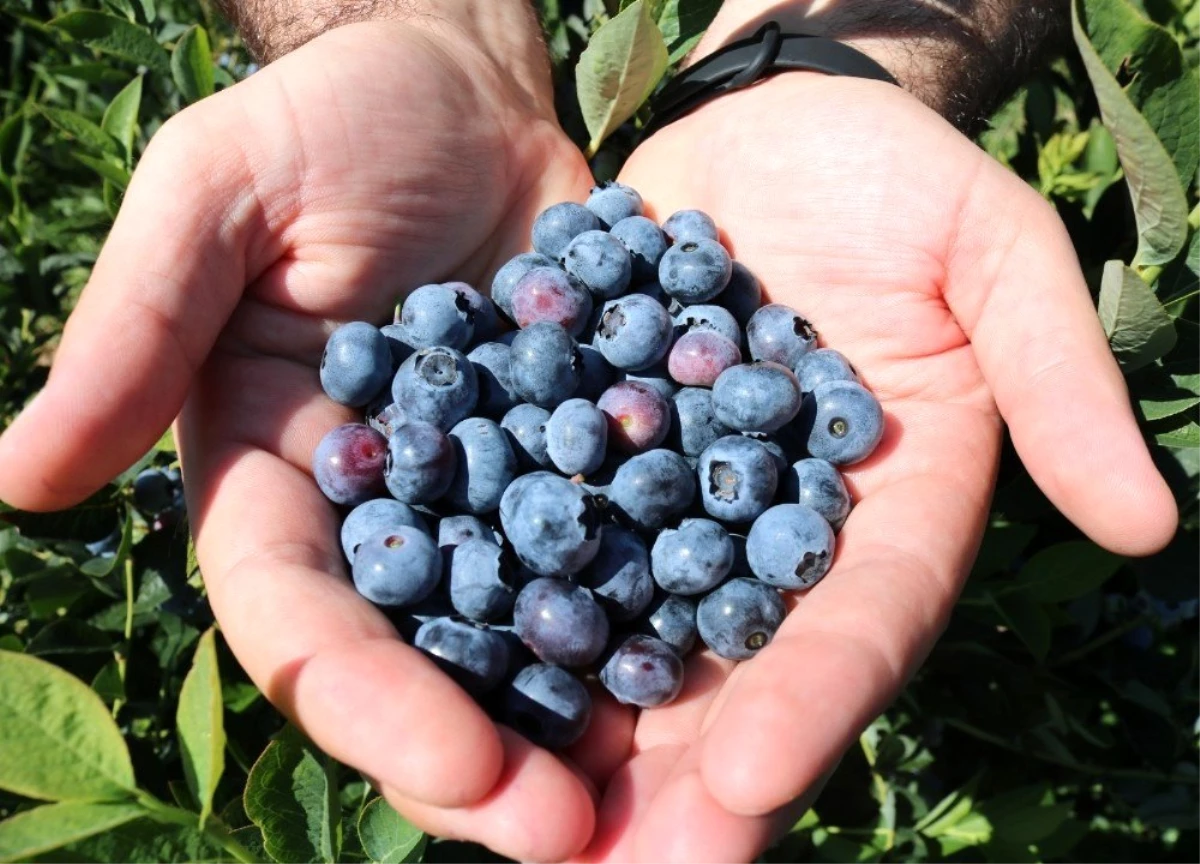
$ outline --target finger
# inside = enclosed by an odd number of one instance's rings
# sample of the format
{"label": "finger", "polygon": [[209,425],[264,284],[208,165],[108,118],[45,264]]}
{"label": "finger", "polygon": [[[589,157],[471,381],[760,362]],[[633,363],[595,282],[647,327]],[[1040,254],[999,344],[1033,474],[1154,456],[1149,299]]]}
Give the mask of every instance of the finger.
{"label": "finger", "polygon": [[950,253],[945,297],[968,336],[999,408],[1010,427],[1014,445],[1036,482],[1059,509],[1097,542],[1123,554],[1150,554],[1165,545],[1174,533],[1177,517],[1173,496],[1153,464],[1132,413],[1125,384],[1109,348],[1065,228],[1052,209],[1017,178],[988,161],[963,212],[962,226]]}
{"label": "finger", "polygon": [[592,684],[589,689],[592,700],[592,715],[588,726],[581,738],[565,751],[565,755],[582,771],[597,788],[604,788],[615,771],[626,762],[630,755],[637,716],[632,708],[618,704],[600,685]]}
{"label": "finger", "polygon": [[512,730],[501,727],[500,732],[504,750],[504,768],[492,791],[483,799],[468,806],[453,808],[437,807],[411,798],[385,784],[382,790],[394,807],[422,829],[437,836],[472,840],[483,844],[501,855],[523,861],[556,861],[569,857],[583,848],[592,834],[595,816],[591,796],[585,785],[561,762],[548,752],[534,746]]}
{"label": "finger", "polygon": [[[704,783],[699,770],[700,751],[693,746],[673,767],[672,773],[662,784],[637,825],[632,860],[651,862],[707,862],[752,861],[769,844],[775,824],[771,816],[748,816],[731,813],[715,799]],[[680,825],[686,825],[688,830],[679,830]]]}
{"label": "finger", "polygon": [[587,847],[572,860],[580,862],[625,862],[634,860],[634,841],[639,820],[686,751],[686,744],[659,746],[639,754],[620,767],[610,780],[597,813],[595,830]]}
{"label": "finger", "polygon": [[443,806],[462,806],[486,796],[500,774],[504,755],[494,726],[472,700],[420,653],[401,643],[386,618],[358,595],[348,581],[337,545],[337,513],[321,496],[309,476],[274,455],[236,443],[215,441],[195,421],[190,404],[182,425],[181,451],[188,476],[189,509],[210,601],[232,649],[254,682],[326,752],[417,799]]}
{"label": "finger", "polygon": [[[711,794],[731,812],[757,816],[776,810],[803,793],[832,766],[863,729],[888,704],[923,659],[942,630],[977,547],[986,514],[997,445],[994,424],[984,414],[961,406],[889,405],[889,416],[903,431],[903,442],[885,462],[904,462],[909,455],[918,467],[936,449],[941,463],[878,487],[861,477],[865,492],[840,533],[837,556],[829,575],[805,595],[766,650],[741,666],[702,741],[701,773]],[[977,451],[978,442],[992,440],[990,451]]]}
{"label": "finger", "polygon": [[238,119],[227,98],[219,95],[199,109],[189,109],[162,127],[145,153],[126,194],[122,208],[65,332],[46,388],[0,438],[0,498],[18,507],[41,510],[65,507],[90,494],[148,450],[178,412],[192,378],[236,302],[245,281],[245,244],[261,216],[252,194],[249,174],[235,134],[228,133],[228,123]]}

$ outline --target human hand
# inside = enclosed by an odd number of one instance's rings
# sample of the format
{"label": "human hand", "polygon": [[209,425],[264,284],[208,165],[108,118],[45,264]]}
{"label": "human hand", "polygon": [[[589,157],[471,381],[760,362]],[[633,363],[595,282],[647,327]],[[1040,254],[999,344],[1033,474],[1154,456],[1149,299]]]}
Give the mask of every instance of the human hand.
{"label": "human hand", "polygon": [[1004,422],[1030,474],[1056,505],[1095,541],[1125,555],[1149,554],[1167,543],[1177,523],[1173,499],[1149,457],[1065,230],[1051,206],[918,100],[891,84],[791,72],[714,101],[649,138],[632,156],[619,179],[639,189],[660,220],[681,207],[712,214],[733,254],[761,279],[769,299],[793,306],[813,322],[826,344],[845,353],[884,405],[888,431],[874,456],[845,472],[857,504],[841,532],[833,570],[817,587],[799,597],[773,642],[751,661],[735,666],[706,653],[690,659],[683,696],[670,705],[641,715],[610,778],[598,811],[597,833],[583,859],[622,861],[750,861],[805,810],[845,750],[897,694],[943,630],[975,555],[989,509]]}
{"label": "human hand", "polygon": [[[338,321],[386,319],[401,289],[452,278],[476,282],[525,246],[532,217],[551,202],[579,198],[591,184],[586,162],[555,125],[548,65],[526,4],[489,1],[455,19],[451,3],[438,3],[439,18],[362,22],[333,30],[167,123],[147,150],[87,288],[68,326],[47,388],[0,439],[0,498],[23,509],[59,509],[84,497],[147,451],[185,403],[178,434],[198,555],[214,612],[234,653],[260,688],[326,752],[372,776],[400,809],[434,832],[475,838],[515,858],[561,857],[581,847],[591,833],[593,809],[586,789],[562,763],[496,727],[468,697],[419,653],[400,642],[385,617],[355,593],[341,560],[336,514],[307,473],[320,436],[352,415],[323,396],[315,371],[326,337]],[[481,44],[475,31],[515,44]]]}

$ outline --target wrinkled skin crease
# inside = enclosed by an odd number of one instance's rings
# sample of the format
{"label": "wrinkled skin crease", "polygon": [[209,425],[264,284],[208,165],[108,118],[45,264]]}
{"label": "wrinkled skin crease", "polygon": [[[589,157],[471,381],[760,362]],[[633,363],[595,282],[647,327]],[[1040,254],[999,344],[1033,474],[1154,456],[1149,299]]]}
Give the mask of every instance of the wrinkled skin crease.
{"label": "wrinkled skin crease", "polygon": [[980,538],[995,472],[1003,411],[1021,455],[1051,499],[1093,537],[1124,553],[1149,553],[1173,531],[1174,506],[1146,455],[1064,231],[1044,203],[916,101],[886,85],[791,73],[712,103],[643,143],[623,171],[661,220],[678,208],[697,207],[713,215],[732,253],[761,278],[769,298],[801,309],[884,401],[888,430],[875,456],[847,473],[857,506],[843,527],[833,571],[816,589],[799,597],[778,636],[758,657],[737,667],[704,653],[690,658],[684,692],[672,705],[640,716],[599,695],[587,736],[560,759],[497,727],[429,661],[401,642],[385,616],[355,595],[337,542],[339,515],[319,494],[308,472],[313,448],[326,430],[355,416],[321,395],[316,369],[325,339],[338,321],[387,319],[399,290],[453,277],[477,284],[526,244],[532,217],[554,201],[583,200],[590,182],[586,163],[552,121],[546,81],[539,96],[514,85],[484,58],[426,29],[390,22],[341,27],[180,116],[160,131],[136,171],[121,214],[67,330],[48,389],[0,441],[0,497],[18,506],[45,509],[70,505],[145,452],[187,399],[177,428],[200,564],[223,635],[255,683],[327,753],[365,772],[409,819],[438,835],[471,838],[519,860],[750,860],[802,809],[843,752],[921,662],[946,620]]}

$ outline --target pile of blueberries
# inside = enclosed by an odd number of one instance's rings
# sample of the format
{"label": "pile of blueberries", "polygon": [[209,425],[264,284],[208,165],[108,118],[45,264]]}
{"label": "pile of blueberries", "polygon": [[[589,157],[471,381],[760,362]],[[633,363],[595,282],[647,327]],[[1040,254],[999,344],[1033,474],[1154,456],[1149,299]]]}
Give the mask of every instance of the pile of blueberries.
{"label": "pile of blueberries", "polygon": [[826,575],[851,500],[837,466],[859,462],[871,453],[884,433],[881,407],[841,353],[817,346],[817,332],[786,305],[760,305],[760,284],[723,247],[712,219],[698,210],[679,211],[660,226],[645,216],[639,193],[615,182],[593,190],[585,206],[562,202],[539,214],[532,231],[533,252],[515,256],[494,276],[490,299],[462,282],[423,285],[406,296],[393,324],[347,323],[331,334],[319,370],[324,391],[339,404],[366,409],[365,422],[335,427],[314,451],[314,475],[326,497],[348,509],[340,535],[358,592],[389,614],[399,630],[498,717],[544,747],[565,747],[584,733],[592,708],[581,677],[592,673],[619,702],[650,709],[671,702],[682,689],[685,657],[699,641],[724,659],[746,660],[769,643],[786,614],[780,591],[806,589]]}

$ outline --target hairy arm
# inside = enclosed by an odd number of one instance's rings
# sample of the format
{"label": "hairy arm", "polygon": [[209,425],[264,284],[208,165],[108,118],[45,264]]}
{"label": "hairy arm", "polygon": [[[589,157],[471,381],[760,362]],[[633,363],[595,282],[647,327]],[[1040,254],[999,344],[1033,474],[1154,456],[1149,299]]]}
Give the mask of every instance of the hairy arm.
{"label": "hairy arm", "polygon": [[753,33],[764,21],[777,20],[785,32],[803,32],[827,36],[850,44],[882,63],[902,85],[965,133],[975,132],[995,108],[1023,82],[1033,70],[1058,45],[1069,28],[1069,0],[833,0],[802,0],[782,3],[777,0],[727,0],[694,55],[700,57],[729,42]]}

